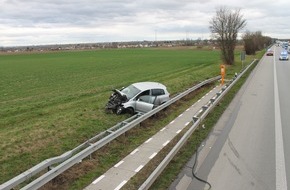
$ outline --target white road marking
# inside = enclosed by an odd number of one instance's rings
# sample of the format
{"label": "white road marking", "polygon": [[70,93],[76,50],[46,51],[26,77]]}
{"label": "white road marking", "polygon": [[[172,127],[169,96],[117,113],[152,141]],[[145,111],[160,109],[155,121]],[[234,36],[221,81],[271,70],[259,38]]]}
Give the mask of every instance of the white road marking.
{"label": "white road marking", "polygon": [[91,183],[94,184],[95,184],[102,180],[105,176],[106,175],[101,175],[101,176]]}
{"label": "white road marking", "polygon": [[119,190],[128,182],[125,180],[121,182],[114,190]]}
{"label": "white road marking", "polygon": [[181,131],[181,129],[176,132],[178,135]]}
{"label": "white road marking", "polygon": [[135,153],[139,151],[138,147],[137,149],[136,149],[130,153],[130,155],[134,155]]}
{"label": "white road marking", "polygon": [[190,109],[189,107],[186,111],[186,112],[190,110]]}
{"label": "white road marking", "polygon": [[161,132],[165,130],[166,128],[165,127],[160,130]]}
{"label": "white road marking", "polygon": [[182,114],[181,114],[177,117],[182,117],[184,115]]}
{"label": "white road marking", "polygon": [[157,154],[157,152],[155,152],[148,158],[150,159],[154,158]]}
{"label": "white road marking", "polygon": [[136,173],[140,171],[140,170],[145,166],[141,165],[135,170]]}
{"label": "white road marking", "polygon": [[[278,88],[277,75],[276,66],[276,62],[275,60],[274,62],[274,90],[275,110],[275,142],[276,156],[276,190],[284,190],[288,189],[287,186],[286,172],[285,163],[284,148],[283,141],[282,126],[280,108],[279,93]],[[275,57],[274,55],[274,61]]]}
{"label": "white road marking", "polygon": [[186,124],[185,122],[185,126],[186,126],[191,122],[187,122]]}
{"label": "white road marking", "polygon": [[163,142],[163,146],[166,146],[170,141],[171,140],[167,140],[164,144]]}
{"label": "white road marking", "polygon": [[149,143],[152,139],[153,138],[149,138],[146,142],[145,140],[145,143]]}
{"label": "white road marking", "polygon": [[169,123],[172,124],[176,121],[174,120]]}
{"label": "white road marking", "polygon": [[123,160],[119,162],[114,166],[115,168],[118,167],[123,163],[125,162]]}

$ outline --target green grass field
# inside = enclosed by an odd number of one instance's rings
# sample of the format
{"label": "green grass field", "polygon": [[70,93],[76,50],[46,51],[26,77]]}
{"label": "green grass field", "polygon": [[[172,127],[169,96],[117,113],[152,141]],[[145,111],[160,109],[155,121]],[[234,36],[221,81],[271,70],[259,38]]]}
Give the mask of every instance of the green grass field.
{"label": "green grass field", "polygon": [[[125,119],[128,115],[105,114],[104,107],[113,88],[119,88],[135,82],[144,81],[156,81],[165,84],[171,94],[176,94],[201,81],[219,74],[220,55],[218,51],[189,49],[115,49],[91,51],[39,53],[27,54],[14,54],[0,55],[0,157],[0,184],[22,172],[47,158],[58,155],[75,147],[89,138]],[[230,75],[239,69],[239,65],[228,68]]]}

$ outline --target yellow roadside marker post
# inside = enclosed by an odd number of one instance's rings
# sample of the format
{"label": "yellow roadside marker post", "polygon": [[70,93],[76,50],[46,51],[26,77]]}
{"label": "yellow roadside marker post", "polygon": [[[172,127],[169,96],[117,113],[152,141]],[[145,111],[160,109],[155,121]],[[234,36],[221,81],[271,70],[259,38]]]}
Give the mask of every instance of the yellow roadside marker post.
{"label": "yellow roadside marker post", "polygon": [[222,64],[220,65],[221,73],[221,85],[225,84],[224,83],[225,76],[226,68],[224,64]]}

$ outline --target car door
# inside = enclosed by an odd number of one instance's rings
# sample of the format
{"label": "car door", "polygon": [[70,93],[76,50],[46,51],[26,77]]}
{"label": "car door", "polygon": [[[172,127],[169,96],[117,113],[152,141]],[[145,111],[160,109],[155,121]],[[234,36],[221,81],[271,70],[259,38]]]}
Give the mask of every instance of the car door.
{"label": "car door", "polygon": [[150,111],[154,108],[154,101],[155,103],[156,96],[146,95],[142,96],[140,96],[136,102],[136,110],[134,111],[139,112],[141,112],[146,113]]}

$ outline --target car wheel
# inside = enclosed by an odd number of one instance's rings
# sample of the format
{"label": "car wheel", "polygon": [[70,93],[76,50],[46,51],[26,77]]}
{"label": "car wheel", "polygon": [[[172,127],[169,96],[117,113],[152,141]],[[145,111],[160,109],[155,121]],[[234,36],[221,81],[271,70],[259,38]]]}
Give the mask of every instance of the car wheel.
{"label": "car wheel", "polygon": [[119,115],[123,112],[123,107],[122,106],[118,106],[116,110],[116,114]]}
{"label": "car wheel", "polygon": [[127,108],[127,113],[131,114],[129,115],[134,115],[134,113],[135,113],[133,108]]}

